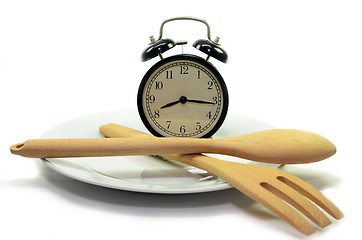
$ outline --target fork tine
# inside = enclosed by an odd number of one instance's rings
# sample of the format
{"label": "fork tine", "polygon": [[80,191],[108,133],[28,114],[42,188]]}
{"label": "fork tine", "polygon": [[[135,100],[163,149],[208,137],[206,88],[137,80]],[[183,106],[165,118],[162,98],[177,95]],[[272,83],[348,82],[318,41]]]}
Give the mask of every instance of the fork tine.
{"label": "fork tine", "polygon": [[315,230],[309,222],[299,213],[293,208],[277,196],[271,192],[260,185],[254,189],[250,192],[243,189],[242,193],[243,192],[251,198],[258,202],[264,206],[277,215],[293,227],[305,235],[309,235],[314,234]]}
{"label": "fork tine", "polygon": [[332,223],[327,216],[315,205],[304,196],[300,194],[292,188],[282,182],[276,180],[268,184],[267,182],[261,183],[261,186],[268,190],[288,203],[294,207],[311,220],[316,224],[322,228],[327,226]]}
{"label": "fork tine", "polygon": [[282,174],[276,178],[279,180],[295,190],[309,199],[329,214],[336,219],[340,219],[344,216],[341,210],[335,205],[324,195],[318,190],[308,183],[293,175],[282,171]]}

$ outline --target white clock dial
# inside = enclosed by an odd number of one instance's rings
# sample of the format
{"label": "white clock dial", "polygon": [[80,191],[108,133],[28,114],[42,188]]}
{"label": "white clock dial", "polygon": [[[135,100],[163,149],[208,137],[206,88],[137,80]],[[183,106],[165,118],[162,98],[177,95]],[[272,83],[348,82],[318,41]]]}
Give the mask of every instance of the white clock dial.
{"label": "white clock dial", "polygon": [[167,60],[163,63],[158,64],[156,68],[150,70],[146,75],[140,87],[139,96],[139,108],[142,119],[154,135],[176,137],[199,137],[210,136],[221,124],[225,117],[227,105],[227,96],[226,87],[221,77],[213,67],[204,60],[188,55],[182,55]]}

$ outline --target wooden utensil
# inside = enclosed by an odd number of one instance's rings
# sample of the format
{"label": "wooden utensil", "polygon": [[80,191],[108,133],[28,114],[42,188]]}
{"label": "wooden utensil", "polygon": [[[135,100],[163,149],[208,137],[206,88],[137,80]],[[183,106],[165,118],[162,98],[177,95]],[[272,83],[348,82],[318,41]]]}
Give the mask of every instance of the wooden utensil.
{"label": "wooden utensil", "polygon": [[73,157],[117,156],[134,155],[178,154],[205,153],[213,153],[229,155],[266,163],[291,164],[309,163],[319,161],[329,157],[336,153],[336,147],[327,139],[314,133],[299,130],[285,129],[273,129],[246,134],[234,137],[214,139],[184,138],[142,138],[138,139],[134,138],[125,139],[113,138],[106,139],[102,138],[80,139],[35,139],[11,146],[10,150],[14,154],[20,155],[25,157],[40,158]]}
{"label": "wooden utensil", "polygon": [[[294,209],[294,207],[320,227],[325,227],[331,223],[330,219],[315,205],[319,206],[333,217],[340,220],[344,214],[328,199],[319,191],[311,185],[296,177],[290,174],[280,170],[262,166],[223,161],[200,154],[184,155],[172,154],[170,155],[163,155],[163,157],[181,162],[207,171],[220,177],[245,194],[260,203],[280,217],[303,234],[309,235],[315,232],[311,224],[299,213]],[[153,139],[154,137],[142,132],[115,124],[108,124],[100,127],[101,133],[107,137],[134,137],[138,139]],[[311,202],[312,200],[316,205]]]}

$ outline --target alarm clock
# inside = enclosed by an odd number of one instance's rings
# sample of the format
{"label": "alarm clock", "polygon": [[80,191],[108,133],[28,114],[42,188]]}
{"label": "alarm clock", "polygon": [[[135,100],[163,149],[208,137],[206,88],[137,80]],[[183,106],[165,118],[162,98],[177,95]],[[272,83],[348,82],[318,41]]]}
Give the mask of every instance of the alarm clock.
{"label": "alarm clock", "polygon": [[[227,62],[227,54],[219,45],[219,36],[215,40],[211,40],[210,28],[207,22],[201,19],[188,17],[178,17],[166,20],[161,25],[159,38],[156,41],[153,36],[150,37],[151,42],[142,55],[142,61],[146,61],[158,56],[162,59],[155,64],[147,71],[142,80],[138,90],[137,101],[138,111],[143,123],[146,127],[153,135],[161,137],[183,137],[204,138],[211,137],[221,126],[227,114],[228,106],[228,93],[226,85],[220,73],[209,61],[210,57],[214,58],[225,63]],[[163,59],[162,53],[178,45],[188,44],[186,41],[182,41],[176,42],[170,39],[163,39],[163,26],[168,22],[176,20],[191,20],[201,22],[206,25],[208,40],[201,39],[196,41],[192,46],[194,47],[207,55],[206,58],[190,54],[177,54]]]}

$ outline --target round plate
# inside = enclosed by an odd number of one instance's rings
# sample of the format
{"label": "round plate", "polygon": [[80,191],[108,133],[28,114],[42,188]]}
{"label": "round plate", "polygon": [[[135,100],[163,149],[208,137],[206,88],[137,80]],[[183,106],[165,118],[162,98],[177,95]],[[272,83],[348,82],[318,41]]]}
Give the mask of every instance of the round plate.
{"label": "round plate", "polygon": [[[62,174],[72,178],[92,184],[117,189],[141,192],[174,194],[206,192],[231,188],[231,186],[219,177],[200,169],[170,160],[152,156],[120,156],[118,157],[94,157],[72,158],[52,158],[42,159],[49,167]],[[44,133],[40,138],[102,138],[103,136],[99,131],[99,126],[111,123],[115,123],[136,129],[148,133],[147,129],[143,126],[136,109],[126,109],[100,113],[79,118],[68,121],[57,126]],[[223,125],[214,136],[214,138],[229,137],[256,131],[274,128],[268,124],[249,118],[236,115],[229,113]],[[223,155],[216,155],[211,155],[224,160],[251,163],[250,161]]]}

